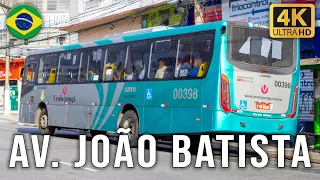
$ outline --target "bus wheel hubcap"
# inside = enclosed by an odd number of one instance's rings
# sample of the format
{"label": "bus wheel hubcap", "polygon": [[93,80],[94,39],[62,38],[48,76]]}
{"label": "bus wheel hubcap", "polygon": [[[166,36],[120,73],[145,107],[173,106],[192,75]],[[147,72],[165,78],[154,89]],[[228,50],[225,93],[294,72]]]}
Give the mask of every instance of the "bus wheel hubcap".
{"label": "bus wheel hubcap", "polygon": [[41,128],[46,128],[47,126],[47,116],[45,115],[43,115],[40,120],[40,124]]}
{"label": "bus wheel hubcap", "polygon": [[134,129],[134,123],[132,119],[133,118],[127,118],[124,123],[123,126],[124,129],[130,128],[130,132],[128,134],[129,140],[133,137],[134,131],[133,133]]}

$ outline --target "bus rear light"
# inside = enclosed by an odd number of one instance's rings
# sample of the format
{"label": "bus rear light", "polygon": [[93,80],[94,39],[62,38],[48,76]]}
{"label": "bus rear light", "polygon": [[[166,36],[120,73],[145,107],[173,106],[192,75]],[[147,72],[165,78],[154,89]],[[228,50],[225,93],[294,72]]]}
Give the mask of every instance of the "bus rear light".
{"label": "bus rear light", "polygon": [[161,107],[166,107],[164,108],[168,107],[168,104],[161,104]]}
{"label": "bus rear light", "polygon": [[64,104],[69,105],[70,105],[70,102],[67,102]]}
{"label": "bus rear light", "polygon": [[228,78],[223,74],[221,74],[221,104],[223,110],[228,113],[231,112],[230,99],[230,84]]}
{"label": "bus rear light", "polygon": [[116,105],[120,106],[124,106],[124,104],[119,103]]}
{"label": "bus rear light", "polygon": [[30,105],[30,102],[27,102],[28,105]]}
{"label": "bus rear light", "polygon": [[91,104],[94,106],[97,106],[97,103],[95,102]]}
{"label": "bus rear light", "polygon": [[51,103],[49,102],[44,103],[47,104],[47,105]]}
{"label": "bus rear light", "polygon": [[261,69],[260,72],[264,73],[268,73],[269,71],[266,69]]}
{"label": "bus rear light", "polygon": [[296,114],[297,103],[298,95],[298,85],[296,85],[294,90],[294,94],[293,98],[292,105],[291,113],[286,115],[287,117],[294,118]]}

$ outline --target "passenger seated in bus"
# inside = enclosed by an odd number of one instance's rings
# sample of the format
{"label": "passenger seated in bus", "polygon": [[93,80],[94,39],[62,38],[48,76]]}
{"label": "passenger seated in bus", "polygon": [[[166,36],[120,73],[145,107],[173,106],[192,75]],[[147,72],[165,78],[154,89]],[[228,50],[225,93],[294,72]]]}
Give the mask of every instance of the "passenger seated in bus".
{"label": "passenger seated in bus", "polygon": [[28,65],[27,77],[27,81],[33,82],[33,71],[30,65]]}
{"label": "passenger seated in bus", "polygon": [[79,77],[80,82],[82,82],[86,80],[86,78],[83,68],[81,68],[80,73],[80,79]]}
{"label": "passenger seated in bus", "polygon": [[122,71],[121,65],[120,64],[116,70],[115,75],[114,73],[113,80],[116,81],[117,81],[121,79],[121,75]]}
{"label": "passenger seated in bus", "polygon": [[179,77],[183,77],[187,76],[191,68],[190,61],[192,62],[193,59],[194,58],[189,55],[186,55],[184,58],[182,63],[183,63],[181,67],[180,68],[179,73]]}
{"label": "passenger seated in bus", "polygon": [[182,64],[182,58],[179,58],[177,64],[176,68],[175,69],[175,77],[178,77],[180,68]]}
{"label": "passenger seated in bus", "polygon": [[200,58],[196,58],[194,61],[194,66],[189,74],[190,77],[197,77],[198,75],[199,69],[201,65],[203,62],[204,61]]}
{"label": "passenger seated in bus", "polygon": [[132,68],[130,68],[127,70],[128,76],[127,74],[126,80],[133,80],[134,73],[133,72]]}
{"label": "passenger seated in bus", "polygon": [[164,73],[165,73],[167,67],[166,66],[163,59],[159,59],[159,67],[157,71],[156,72],[155,78],[158,79],[162,79],[164,77]]}
{"label": "passenger seated in bus", "polygon": [[145,66],[143,66],[143,68],[139,74],[139,80],[140,80],[144,79],[145,73]]}

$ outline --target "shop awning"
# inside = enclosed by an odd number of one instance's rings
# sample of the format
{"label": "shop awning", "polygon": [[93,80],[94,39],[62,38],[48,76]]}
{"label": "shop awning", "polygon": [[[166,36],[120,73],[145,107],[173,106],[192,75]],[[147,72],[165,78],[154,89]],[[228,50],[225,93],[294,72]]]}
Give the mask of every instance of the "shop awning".
{"label": "shop awning", "polygon": [[[10,62],[11,63],[23,63],[24,61],[24,59],[22,58],[12,58]],[[5,63],[6,61],[6,59],[0,59],[0,63]]]}
{"label": "shop awning", "polygon": [[300,68],[303,69],[320,69],[320,58],[311,58],[309,59],[302,59],[300,62]]}
{"label": "shop awning", "polygon": [[76,24],[72,24],[72,25],[59,28],[59,30],[63,31],[72,32],[77,32],[83,29],[86,29],[111,22],[113,22],[123,18],[128,17],[137,13],[153,8],[163,5],[167,4],[167,2],[162,2],[160,3],[132,10],[127,11],[120,13],[95,19],[86,21]]}

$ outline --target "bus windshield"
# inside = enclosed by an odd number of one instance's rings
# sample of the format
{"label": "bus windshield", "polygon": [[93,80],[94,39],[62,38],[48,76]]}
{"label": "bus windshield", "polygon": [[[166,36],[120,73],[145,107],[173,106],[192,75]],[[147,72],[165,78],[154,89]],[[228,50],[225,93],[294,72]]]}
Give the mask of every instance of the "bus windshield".
{"label": "bus windshield", "polygon": [[269,31],[264,29],[256,29],[244,27],[232,27],[231,31],[230,52],[231,59],[236,62],[268,67],[277,68],[291,68],[295,66],[295,62],[294,60],[295,56],[294,39],[271,39],[269,35]]}

